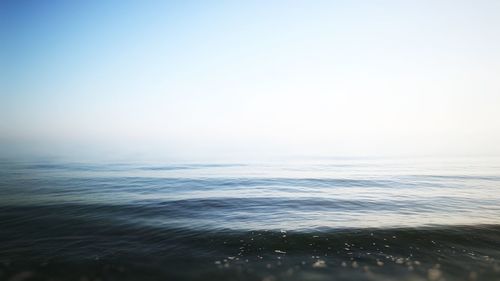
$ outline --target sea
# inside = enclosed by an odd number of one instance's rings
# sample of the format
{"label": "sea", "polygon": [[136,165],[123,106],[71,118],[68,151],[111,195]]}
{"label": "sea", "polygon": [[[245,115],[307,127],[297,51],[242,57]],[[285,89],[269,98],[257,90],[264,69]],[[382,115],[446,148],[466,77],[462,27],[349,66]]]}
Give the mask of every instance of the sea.
{"label": "sea", "polygon": [[325,157],[258,162],[92,161],[81,162],[56,159],[0,159],[0,281],[52,280],[102,281],[107,280],[256,280],[263,281],[296,280],[500,280],[500,160],[495,158],[329,158]]}

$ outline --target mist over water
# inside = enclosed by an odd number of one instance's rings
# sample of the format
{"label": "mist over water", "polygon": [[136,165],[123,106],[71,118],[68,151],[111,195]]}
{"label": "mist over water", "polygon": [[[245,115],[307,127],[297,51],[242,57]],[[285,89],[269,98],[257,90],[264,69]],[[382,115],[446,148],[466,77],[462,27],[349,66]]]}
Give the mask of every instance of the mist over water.
{"label": "mist over water", "polygon": [[1,278],[8,280],[24,273],[35,279],[77,280],[97,278],[108,280],[159,280],[171,278],[178,280],[361,280],[496,280],[500,275],[500,197],[498,191],[500,180],[500,162],[495,159],[321,159],[279,162],[225,163],[165,163],[159,162],[81,163],[57,161],[2,161],[0,172],[0,240]]}

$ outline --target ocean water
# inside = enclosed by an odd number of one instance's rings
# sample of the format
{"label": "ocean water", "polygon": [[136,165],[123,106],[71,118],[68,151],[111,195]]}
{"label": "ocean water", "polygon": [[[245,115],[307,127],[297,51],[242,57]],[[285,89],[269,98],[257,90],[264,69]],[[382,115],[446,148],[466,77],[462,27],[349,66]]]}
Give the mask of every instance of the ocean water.
{"label": "ocean water", "polygon": [[500,161],[496,159],[337,159],[333,158],[276,162],[228,163],[174,163],[156,162],[82,163],[51,160],[24,161],[0,160],[0,280],[261,280],[266,281],[289,280],[500,280]]}

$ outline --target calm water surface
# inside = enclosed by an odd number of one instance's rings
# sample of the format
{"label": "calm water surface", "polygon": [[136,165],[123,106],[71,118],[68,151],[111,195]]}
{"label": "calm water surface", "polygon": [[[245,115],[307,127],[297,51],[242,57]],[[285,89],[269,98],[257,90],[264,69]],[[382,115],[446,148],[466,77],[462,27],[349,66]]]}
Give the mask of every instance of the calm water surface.
{"label": "calm water surface", "polygon": [[82,163],[55,161],[17,161],[1,160],[0,165],[0,280],[301,280],[500,280],[500,160],[492,159],[325,159],[304,161],[249,163],[165,163],[160,162]]}

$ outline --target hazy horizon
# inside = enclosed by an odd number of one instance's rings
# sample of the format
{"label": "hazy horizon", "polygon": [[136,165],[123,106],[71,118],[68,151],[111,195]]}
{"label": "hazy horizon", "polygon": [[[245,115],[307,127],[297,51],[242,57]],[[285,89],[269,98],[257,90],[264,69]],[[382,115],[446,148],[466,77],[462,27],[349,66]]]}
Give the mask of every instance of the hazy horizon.
{"label": "hazy horizon", "polygon": [[301,1],[242,2],[96,1],[1,1],[0,6],[1,70],[0,91],[0,153],[5,156],[34,155],[81,157],[120,156],[132,158],[162,157],[176,159],[246,159],[272,157],[305,156],[319,157],[500,156],[500,17],[500,1]]}

